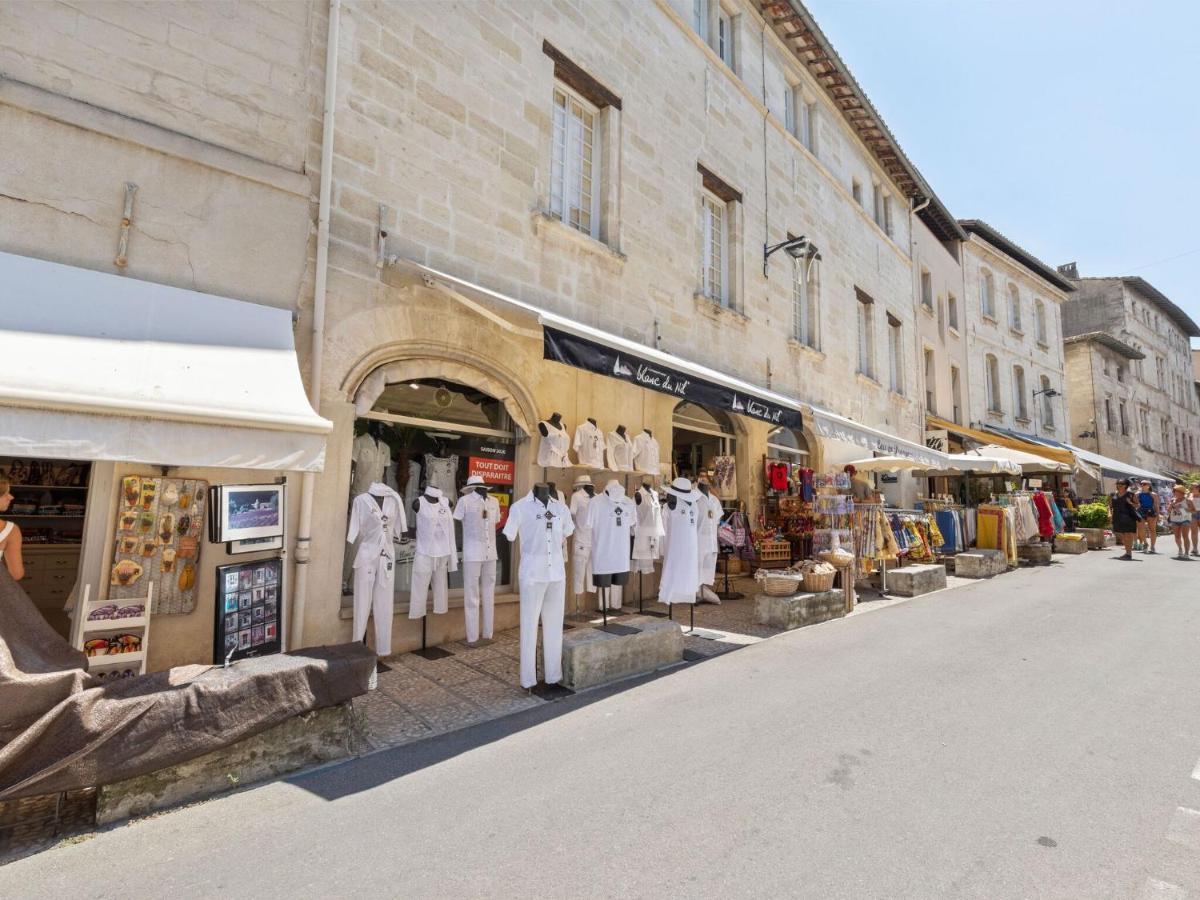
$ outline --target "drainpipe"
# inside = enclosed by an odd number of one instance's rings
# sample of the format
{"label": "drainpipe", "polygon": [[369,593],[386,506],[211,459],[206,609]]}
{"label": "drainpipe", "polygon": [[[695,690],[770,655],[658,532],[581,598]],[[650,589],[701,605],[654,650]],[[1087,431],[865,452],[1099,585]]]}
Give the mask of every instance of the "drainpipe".
{"label": "drainpipe", "polygon": [[[914,300],[913,337],[916,367],[914,371],[920,373],[922,390],[926,387],[924,383],[924,357],[920,334],[920,305],[919,266],[916,256],[916,247],[914,222],[916,214],[928,206],[931,200],[927,198],[919,204],[909,203],[909,237],[910,251],[909,256],[912,267],[912,295]],[[918,424],[920,435],[918,443],[923,445],[926,426],[926,416],[929,412],[925,404],[925,394],[919,394],[919,409],[923,411]],[[929,479],[925,479],[926,489],[928,490]],[[936,382],[936,370],[934,376]]]}
{"label": "drainpipe", "polygon": [[[320,412],[329,239],[333,147],[340,17],[340,0],[330,0],[329,6],[325,68],[325,88],[321,158],[313,318],[310,351],[310,375],[308,387],[308,399],[314,410]],[[299,519],[295,549],[295,577],[289,649],[302,648],[308,584],[315,475],[311,471],[302,474]]]}

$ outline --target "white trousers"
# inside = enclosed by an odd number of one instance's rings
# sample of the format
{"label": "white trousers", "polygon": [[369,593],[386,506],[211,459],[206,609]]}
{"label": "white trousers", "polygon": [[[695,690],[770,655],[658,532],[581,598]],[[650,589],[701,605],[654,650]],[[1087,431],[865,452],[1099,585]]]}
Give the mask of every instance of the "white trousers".
{"label": "white trousers", "polygon": [[497,560],[476,562],[463,561],[464,591],[464,614],[467,642],[474,643],[480,638],[480,607],[482,602],[482,636],[487,639],[493,638],[494,600],[497,567]]}
{"label": "white trousers", "polygon": [[713,552],[701,553],[699,557],[699,572],[701,584],[712,586],[715,582],[716,578],[717,552]]}
{"label": "white trousers", "polygon": [[575,545],[572,557],[573,595],[596,592],[591,580],[592,571],[591,564],[591,547]]}
{"label": "white trousers", "polygon": [[391,639],[394,597],[394,563],[389,567],[390,560],[381,556],[378,561],[353,569],[353,639],[356,643],[365,637],[369,617],[373,614],[375,626],[375,653],[380,656],[391,655]]}
{"label": "white trousers", "polygon": [[409,619],[423,618],[427,611],[427,597],[431,583],[433,591],[433,613],[444,614],[448,611],[448,568],[450,559],[449,555],[434,557],[418,553],[413,560]]}
{"label": "white trousers", "polygon": [[607,594],[607,607],[611,610],[620,609],[623,603],[623,586],[617,585],[610,586],[612,587],[602,589],[596,588],[599,597],[598,610],[603,608]]}
{"label": "white trousers", "polygon": [[565,581],[549,582],[532,582],[520,580],[520,685],[526,689],[537,685],[536,658],[538,623],[540,618],[542,629],[544,679],[547,684],[559,683],[562,678],[562,644],[565,590]]}

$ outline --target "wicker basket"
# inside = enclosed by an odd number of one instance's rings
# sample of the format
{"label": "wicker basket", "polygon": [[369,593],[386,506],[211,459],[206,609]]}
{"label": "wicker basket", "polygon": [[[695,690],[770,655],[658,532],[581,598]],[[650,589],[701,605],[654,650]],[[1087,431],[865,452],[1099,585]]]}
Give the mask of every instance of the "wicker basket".
{"label": "wicker basket", "polygon": [[806,592],[813,593],[825,592],[832,589],[836,575],[836,571],[823,574],[811,572],[804,572],[803,581],[803,588]]}
{"label": "wicker basket", "polygon": [[801,581],[800,576],[792,574],[774,573],[770,574],[764,574],[758,578],[763,593],[772,596],[790,596],[799,592]]}
{"label": "wicker basket", "polygon": [[741,574],[746,571],[746,564],[741,558],[735,557],[722,557],[719,561],[719,571],[723,574],[727,574],[731,576]]}

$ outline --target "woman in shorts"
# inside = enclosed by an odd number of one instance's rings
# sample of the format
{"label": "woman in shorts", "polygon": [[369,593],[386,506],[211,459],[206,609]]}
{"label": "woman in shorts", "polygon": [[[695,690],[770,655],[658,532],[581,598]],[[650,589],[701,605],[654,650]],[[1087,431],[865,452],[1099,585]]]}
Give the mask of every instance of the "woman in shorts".
{"label": "woman in shorts", "polygon": [[1157,524],[1160,512],[1160,501],[1149,480],[1142,480],[1141,485],[1141,490],[1136,496],[1140,508],[1141,518],[1138,524],[1138,536],[1142,543],[1142,551],[1151,554],[1156,554]]}
{"label": "woman in shorts", "polygon": [[1191,542],[1191,527],[1195,510],[1195,506],[1188,495],[1184,485],[1178,483],[1173,486],[1173,493],[1168,505],[1168,520],[1173,532],[1177,549],[1176,559],[1187,561]]}
{"label": "woman in shorts", "polygon": [[1133,559],[1132,552],[1133,541],[1138,530],[1140,513],[1138,501],[1135,496],[1129,489],[1131,482],[1127,479],[1119,479],[1117,483],[1117,492],[1108,496],[1112,529],[1126,551],[1119,559],[1128,561]]}

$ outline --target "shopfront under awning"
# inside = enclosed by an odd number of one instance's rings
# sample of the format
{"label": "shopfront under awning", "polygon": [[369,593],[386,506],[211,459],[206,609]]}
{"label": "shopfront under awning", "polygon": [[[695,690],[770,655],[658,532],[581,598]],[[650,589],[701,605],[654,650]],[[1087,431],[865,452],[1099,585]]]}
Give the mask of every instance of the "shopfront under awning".
{"label": "shopfront under awning", "polygon": [[985,430],[975,429],[931,415],[926,415],[926,428],[931,429],[946,430],[971,440],[982,446],[996,445],[1031,454],[1066,465],[1069,469],[1077,464],[1073,450],[1053,446],[1018,436],[1014,433],[989,427]]}
{"label": "shopfront under awning", "polygon": [[946,454],[857,422],[817,406],[808,405],[811,427],[824,437],[860,445],[880,454],[914,460],[926,468],[939,469],[945,464]]}
{"label": "shopfront under awning", "polygon": [[1072,447],[1073,451],[1080,460],[1094,468],[1105,477],[1117,479],[1124,478],[1148,479],[1153,482],[1172,483],[1175,479],[1166,474],[1157,473],[1077,447]]}
{"label": "shopfront under awning", "polygon": [[272,470],[321,471],[330,423],[316,414],[308,403],[299,372],[290,311],[11,254],[0,254],[0,455]]}
{"label": "shopfront under awning", "polygon": [[977,448],[982,456],[1006,460],[1019,466],[1023,474],[1053,473],[1062,474],[1070,473],[1074,468],[1073,464],[1062,463],[1034,453],[995,444]]}

